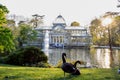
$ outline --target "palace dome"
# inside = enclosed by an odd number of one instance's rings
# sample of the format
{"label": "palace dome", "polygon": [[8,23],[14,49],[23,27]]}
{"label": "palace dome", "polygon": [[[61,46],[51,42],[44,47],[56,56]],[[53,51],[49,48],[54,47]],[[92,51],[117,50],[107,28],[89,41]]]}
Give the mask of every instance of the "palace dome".
{"label": "palace dome", "polygon": [[66,25],[65,19],[60,15],[58,16],[57,17],[53,23],[53,25],[58,24],[62,24]]}

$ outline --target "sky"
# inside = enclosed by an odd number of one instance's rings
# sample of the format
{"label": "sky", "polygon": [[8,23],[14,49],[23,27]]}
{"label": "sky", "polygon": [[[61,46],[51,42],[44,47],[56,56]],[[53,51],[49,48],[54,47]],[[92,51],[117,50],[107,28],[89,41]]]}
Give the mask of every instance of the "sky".
{"label": "sky", "polygon": [[2,4],[6,6],[10,12],[9,14],[11,14],[22,15],[26,17],[30,17],[34,14],[45,15],[44,19],[45,25],[51,25],[52,23],[58,15],[62,15],[64,18],[68,26],[69,24],[70,26],[71,22],[75,21],[79,22],[82,26],[89,25],[90,22],[97,17],[102,16],[100,15],[104,15],[104,13],[110,11],[115,12],[119,12],[120,10],[120,8],[115,7],[119,4],[117,0],[0,0],[0,4]]}

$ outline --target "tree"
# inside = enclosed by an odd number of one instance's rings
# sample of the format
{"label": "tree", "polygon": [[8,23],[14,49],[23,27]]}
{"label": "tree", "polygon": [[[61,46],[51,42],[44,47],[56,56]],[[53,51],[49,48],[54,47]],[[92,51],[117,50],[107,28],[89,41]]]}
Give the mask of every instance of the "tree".
{"label": "tree", "polygon": [[3,6],[1,3],[0,6],[0,26],[2,26],[6,24],[6,14],[9,12],[7,8],[5,7],[7,6]]}
{"label": "tree", "polygon": [[99,18],[97,18],[91,21],[90,30],[92,37],[93,41],[92,39],[93,43],[93,44],[98,45],[103,45],[104,46],[109,45],[108,39],[109,41],[108,27],[106,26],[103,26],[102,23],[102,18],[104,18],[110,16],[111,16],[112,20],[113,20],[111,24],[109,25],[108,25],[110,28],[111,38],[111,42],[112,46],[120,46],[120,15],[119,17],[118,13],[114,12],[107,12],[106,14]]}
{"label": "tree", "polygon": [[71,23],[71,26],[79,26],[81,25],[77,22],[75,21]]}
{"label": "tree", "polygon": [[0,10],[1,8],[4,13],[9,13],[9,11],[5,5],[4,7],[1,3],[0,6]]}
{"label": "tree", "polygon": [[13,41],[14,41],[14,38],[12,33],[10,29],[5,27],[0,26],[0,45],[2,48],[2,50],[1,51],[7,54],[11,52],[15,49],[15,45]]}
{"label": "tree", "polygon": [[6,53],[7,54],[11,52],[15,49],[14,42],[13,43],[14,39],[13,35],[10,29],[6,27],[5,28],[6,22],[6,14],[9,12],[7,8],[5,8],[7,7],[0,4],[0,53]]}
{"label": "tree", "polygon": [[20,26],[19,24],[20,31],[18,37],[19,47],[22,47],[24,42],[25,43],[27,44],[28,41],[32,41],[36,39],[37,38],[36,35],[37,37],[37,32],[34,30],[33,30],[31,26],[26,24],[21,24]]}
{"label": "tree", "polygon": [[114,42],[112,43],[116,46],[120,46],[120,16],[116,16],[114,19],[114,25],[113,23],[114,28],[113,26],[112,31],[113,38],[112,38]]}
{"label": "tree", "polygon": [[15,27],[15,21],[13,20],[7,20],[7,26],[10,27]]}
{"label": "tree", "polygon": [[101,34],[102,34],[100,29],[102,29],[101,26],[101,21],[100,20],[96,18],[97,19],[92,20],[91,23],[90,30],[92,37],[93,41],[92,39],[93,43],[94,44],[95,44],[99,45],[100,43]]}
{"label": "tree", "polygon": [[43,20],[42,20],[44,16],[44,15],[41,16],[37,14],[31,15],[35,18],[31,19],[31,21],[29,23],[35,28],[39,27],[38,26],[38,25],[43,24]]}

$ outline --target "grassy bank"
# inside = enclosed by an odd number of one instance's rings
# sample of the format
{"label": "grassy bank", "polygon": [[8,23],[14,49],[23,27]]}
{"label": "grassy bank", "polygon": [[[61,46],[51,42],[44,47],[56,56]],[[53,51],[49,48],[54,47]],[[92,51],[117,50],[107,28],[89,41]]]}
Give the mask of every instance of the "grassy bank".
{"label": "grassy bank", "polygon": [[[64,80],[63,71],[59,68],[44,68],[28,67],[22,67],[16,66],[4,65],[0,64],[0,80]],[[65,80],[120,80],[120,75],[118,74],[117,73],[117,69],[98,69],[90,68],[92,69],[88,68],[90,69],[80,69],[82,74],[79,76],[74,76],[67,74],[66,75]]]}

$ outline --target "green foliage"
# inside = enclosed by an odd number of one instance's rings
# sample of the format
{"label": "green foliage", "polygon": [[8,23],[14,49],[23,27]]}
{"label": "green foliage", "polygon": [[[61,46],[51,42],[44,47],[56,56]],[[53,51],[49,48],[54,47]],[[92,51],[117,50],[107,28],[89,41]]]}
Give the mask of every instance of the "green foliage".
{"label": "green foliage", "polygon": [[[0,26],[0,47],[1,45],[0,50],[1,51],[3,52],[4,51],[6,53],[12,52],[15,48],[15,45],[13,41],[14,39],[13,35],[10,29],[5,27]],[[1,53],[2,52],[0,52],[0,53]]]}
{"label": "green foliage", "polygon": [[109,26],[110,31],[110,35],[112,42],[112,46],[120,46],[120,16],[115,16],[117,17],[113,17],[113,21],[110,25],[105,26],[102,25],[101,18],[97,18],[91,21],[90,32],[91,32],[93,44],[97,45],[101,45],[104,46],[109,45],[109,41],[108,43],[109,39],[109,37],[108,26]]}
{"label": "green foliage", "polygon": [[113,24],[114,27],[112,29],[112,34],[113,44],[116,46],[120,46],[120,16],[116,16],[114,19],[114,26]]}
{"label": "green foliage", "polygon": [[43,51],[42,52],[39,48],[33,47],[25,47],[27,48],[22,48],[17,50],[13,53],[8,56],[7,57],[5,61],[7,62],[5,63],[16,65],[23,65],[21,66],[25,65],[32,66],[32,64],[35,64],[36,65],[40,62],[46,63],[48,59],[46,55],[45,55]]}
{"label": "green foliage", "polygon": [[4,53],[4,46],[0,45],[0,53]]}
{"label": "green foliage", "polygon": [[71,23],[71,26],[79,26],[81,25],[77,22],[75,21]]}
{"label": "green foliage", "polygon": [[19,24],[20,30],[18,37],[18,40],[20,48],[22,45],[23,47],[23,43],[27,43],[28,41],[32,41],[36,39],[37,37],[37,32],[34,30],[33,30],[31,26],[26,24],[21,24],[20,26]]}
{"label": "green foliage", "polygon": [[7,6],[3,6],[1,3],[0,5],[0,26],[4,26],[6,23],[6,13],[8,13],[9,12],[7,8],[5,7]]}
{"label": "green foliage", "polygon": [[93,41],[92,39],[93,43],[94,44],[100,44],[100,40],[103,28],[101,28],[101,21],[100,20],[96,18],[97,19],[92,20],[91,23],[90,30],[92,37]]}
{"label": "green foliage", "polygon": [[0,9],[5,13],[9,13],[9,11],[6,6],[5,6],[1,4],[0,5]]}
{"label": "green foliage", "polygon": [[15,49],[15,48],[13,40],[14,40],[13,35],[10,29],[9,29],[5,27],[6,23],[6,14],[9,12],[7,8],[5,7],[7,6],[3,6],[1,3],[0,6],[0,53],[7,53],[7,54],[11,52],[13,52],[11,51]]}
{"label": "green foliage", "polygon": [[51,68],[52,66],[48,63],[40,62],[36,65],[34,66],[38,67],[47,68]]}
{"label": "green foliage", "polygon": [[5,25],[6,21],[5,15],[3,11],[2,10],[1,8],[0,11],[0,26],[1,26]]}
{"label": "green foliage", "polygon": [[7,20],[7,26],[10,27],[14,27],[15,25],[15,21],[13,20]]}

